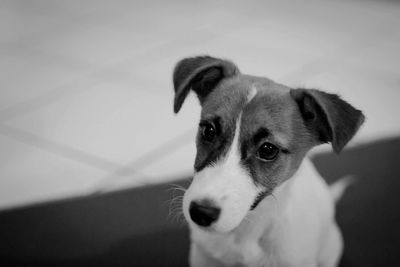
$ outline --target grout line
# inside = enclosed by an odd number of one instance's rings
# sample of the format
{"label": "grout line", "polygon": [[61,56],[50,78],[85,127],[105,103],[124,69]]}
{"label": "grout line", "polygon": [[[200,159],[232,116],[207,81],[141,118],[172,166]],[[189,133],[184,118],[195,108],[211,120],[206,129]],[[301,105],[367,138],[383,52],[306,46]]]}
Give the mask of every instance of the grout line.
{"label": "grout line", "polygon": [[[103,158],[69,146],[37,136],[37,135],[18,129],[2,124],[0,124],[0,134],[7,137],[11,138],[20,142],[52,153],[65,158],[78,162],[83,163],[95,168],[108,172],[113,171],[116,169],[122,168],[123,166]],[[138,173],[138,171],[132,168],[128,170],[132,173]]]}
{"label": "grout line", "polygon": [[[164,143],[129,163],[122,165],[116,163],[109,160],[86,152],[54,141],[43,138],[31,133],[4,124],[0,124],[0,135],[6,136],[20,142],[54,154],[101,170],[110,173],[102,178],[93,186],[93,190],[88,190],[93,193],[100,193],[108,191],[109,188],[113,186],[117,178],[135,175],[139,175],[147,181],[151,177],[140,171],[140,170],[164,157],[166,154],[177,150],[191,141],[194,135],[195,129],[190,129]],[[135,186],[140,186],[152,184],[151,182],[138,184]]]}

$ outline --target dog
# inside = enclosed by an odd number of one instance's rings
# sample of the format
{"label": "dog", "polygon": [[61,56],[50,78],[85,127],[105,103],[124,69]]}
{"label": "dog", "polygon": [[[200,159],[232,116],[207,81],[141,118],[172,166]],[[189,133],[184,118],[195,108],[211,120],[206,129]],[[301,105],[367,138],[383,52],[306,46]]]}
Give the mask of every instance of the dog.
{"label": "dog", "polygon": [[198,56],[183,59],[176,64],[173,75],[174,96],[174,112],[178,113],[190,90],[195,92],[202,108],[196,141],[197,152],[194,165],[194,177],[183,198],[182,210],[190,229],[191,243],[189,259],[190,266],[263,266],[330,267],[337,266],[343,250],[342,236],[334,218],[335,197],[325,182],[317,172],[306,155],[311,148],[322,143],[331,143],[333,150],[338,154],[351,139],[364,121],[364,114],[336,95],[313,89],[293,89],[266,78],[242,74],[236,65],[230,61],[209,56]]}

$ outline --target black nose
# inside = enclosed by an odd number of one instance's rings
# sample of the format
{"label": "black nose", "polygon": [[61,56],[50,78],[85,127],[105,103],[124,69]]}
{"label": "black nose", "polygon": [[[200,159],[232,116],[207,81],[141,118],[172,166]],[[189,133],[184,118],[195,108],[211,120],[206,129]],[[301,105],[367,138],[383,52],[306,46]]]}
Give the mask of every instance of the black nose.
{"label": "black nose", "polygon": [[220,208],[216,207],[209,201],[203,201],[199,202],[193,201],[190,204],[189,211],[191,219],[197,224],[204,227],[209,226],[215,221],[218,219],[220,212]]}

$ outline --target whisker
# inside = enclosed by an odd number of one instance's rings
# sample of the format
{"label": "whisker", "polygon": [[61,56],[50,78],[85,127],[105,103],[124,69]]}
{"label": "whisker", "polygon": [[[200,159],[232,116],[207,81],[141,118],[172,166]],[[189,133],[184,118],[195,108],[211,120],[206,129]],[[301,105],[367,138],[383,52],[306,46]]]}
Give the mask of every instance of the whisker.
{"label": "whisker", "polygon": [[[182,225],[185,223],[185,219],[183,214],[182,205],[184,195],[182,193],[186,192],[186,188],[180,185],[176,184],[171,184],[171,188],[167,189],[167,191],[172,191],[172,197],[171,199],[166,201],[166,202],[169,206],[167,219],[173,222],[175,222]],[[179,195],[177,195],[178,193],[179,191]]]}
{"label": "whisker", "polygon": [[184,192],[187,190],[186,188],[178,184],[171,184],[171,188],[167,189],[167,191],[171,191],[171,190],[175,191],[176,190]]}

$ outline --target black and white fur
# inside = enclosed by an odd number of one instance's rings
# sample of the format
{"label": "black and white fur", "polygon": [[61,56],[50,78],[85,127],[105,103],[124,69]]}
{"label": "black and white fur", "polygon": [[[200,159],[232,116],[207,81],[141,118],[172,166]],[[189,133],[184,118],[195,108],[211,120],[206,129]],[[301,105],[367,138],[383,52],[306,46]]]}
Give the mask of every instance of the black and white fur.
{"label": "black and white fur", "polygon": [[288,266],[331,267],[336,266],[342,252],[342,238],[334,218],[334,199],[327,185],[305,156],[312,147],[322,143],[330,142],[335,152],[340,152],[357,131],[364,120],[363,114],[336,95],[312,89],[293,89],[264,78],[242,74],[232,62],[207,56],[182,59],[175,67],[173,79],[175,91],[174,112],[179,111],[188,93],[193,90],[199,98],[202,109],[197,140],[197,153],[194,166],[194,179],[184,195],[183,211],[191,231],[190,266]]}

